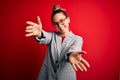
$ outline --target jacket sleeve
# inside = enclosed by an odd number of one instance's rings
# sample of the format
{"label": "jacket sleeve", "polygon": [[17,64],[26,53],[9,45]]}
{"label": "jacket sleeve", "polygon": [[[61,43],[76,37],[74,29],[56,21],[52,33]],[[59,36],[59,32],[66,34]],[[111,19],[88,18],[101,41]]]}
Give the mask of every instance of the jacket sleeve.
{"label": "jacket sleeve", "polygon": [[41,37],[35,36],[36,41],[40,44],[49,44],[51,40],[52,34],[52,32],[47,32],[43,30],[42,31],[42,36]]}
{"label": "jacket sleeve", "polygon": [[69,48],[65,56],[65,57],[68,61],[68,56],[73,52],[78,52],[82,51],[83,40],[82,37],[78,36],[77,36],[73,43]]}

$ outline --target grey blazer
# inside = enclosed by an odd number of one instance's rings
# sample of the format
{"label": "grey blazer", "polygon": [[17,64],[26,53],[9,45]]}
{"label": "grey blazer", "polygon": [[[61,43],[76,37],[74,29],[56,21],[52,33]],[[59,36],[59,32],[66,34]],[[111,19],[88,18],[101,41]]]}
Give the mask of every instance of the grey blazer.
{"label": "grey blazer", "polygon": [[42,31],[42,37],[40,38],[36,36],[35,38],[40,44],[44,44],[48,45],[47,53],[46,54],[43,65],[42,66],[40,73],[38,77],[38,80],[76,80],[76,73],[74,69],[73,69],[71,64],[70,64],[68,60],[67,55],[68,54],[72,52],[81,51],[82,45],[83,42],[82,37],[78,36],[74,34],[70,31],[68,35],[64,38],[63,42],[62,43],[62,39],[59,33],[53,31],[49,32],[47,32],[43,30]]}

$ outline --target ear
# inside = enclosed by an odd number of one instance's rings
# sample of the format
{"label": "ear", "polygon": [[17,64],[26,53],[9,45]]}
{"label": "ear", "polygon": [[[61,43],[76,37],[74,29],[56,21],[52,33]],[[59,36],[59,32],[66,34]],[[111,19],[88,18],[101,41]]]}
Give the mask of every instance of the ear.
{"label": "ear", "polygon": [[70,23],[70,18],[68,16],[67,19],[68,23]]}

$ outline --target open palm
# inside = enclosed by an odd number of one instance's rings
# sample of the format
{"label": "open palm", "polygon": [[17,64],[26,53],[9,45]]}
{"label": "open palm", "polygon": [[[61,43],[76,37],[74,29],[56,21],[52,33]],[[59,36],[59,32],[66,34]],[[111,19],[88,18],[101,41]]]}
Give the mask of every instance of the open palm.
{"label": "open palm", "polygon": [[89,63],[83,58],[82,59],[81,54],[86,54],[86,52],[84,51],[80,51],[82,52],[74,52],[69,55],[69,60],[74,69],[77,71],[78,68],[80,71],[87,71],[87,68],[85,67],[90,67]]}
{"label": "open palm", "polygon": [[31,21],[29,21],[25,22],[29,25],[26,27],[26,32],[29,32],[25,35],[26,37],[31,36],[37,36],[41,37],[42,24],[38,15],[37,18],[38,23],[35,23]]}

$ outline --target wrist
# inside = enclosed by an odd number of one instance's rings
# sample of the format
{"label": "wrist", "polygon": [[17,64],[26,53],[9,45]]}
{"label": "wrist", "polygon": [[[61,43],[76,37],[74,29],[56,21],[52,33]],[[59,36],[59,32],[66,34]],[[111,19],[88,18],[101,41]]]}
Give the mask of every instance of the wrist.
{"label": "wrist", "polygon": [[69,60],[71,53],[67,54],[67,59],[69,62]]}
{"label": "wrist", "polygon": [[41,32],[38,33],[40,34],[36,35],[40,38],[41,38]]}

